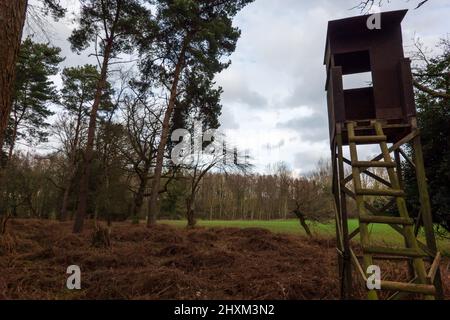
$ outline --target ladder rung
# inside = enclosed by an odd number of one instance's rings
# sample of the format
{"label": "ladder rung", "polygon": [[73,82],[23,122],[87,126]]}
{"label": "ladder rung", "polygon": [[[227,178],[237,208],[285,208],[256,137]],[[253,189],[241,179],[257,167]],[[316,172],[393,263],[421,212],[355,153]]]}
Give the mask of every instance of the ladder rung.
{"label": "ladder rung", "polygon": [[397,248],[385,247],[370,246],[366,247],[363,247],[363,252],[366,254],[371,254],[388,255],[399,256],[412,257],[419,258],[428,257],[428,255],[424,252],[419,249],[407,248]]}
{"label": "ladder rung", "polygon": [[381,290],[398,291],[405,292],[422,294],[427,295],[434,295],[436,294],[436,290],[434,286],[432,285],[419,284],[409,283],[396,282],[390,281],[386,281],[382,280],[381,283]]}
{"label": "ladder rung", "polygon": [[381,168],[394,168],[396,167],[396,163],[392,162],[374,161],[355,161],[357,162],[352,162],[352,166],[362,168],[368,168],[372,167]]}
{"label": "ladder rung", "polygon": [[410,218],[384,216],[364,215],[363,215],[359,217],[360,223],[370,223],[391,224],[410,225],[414,225],[414,220]]}
{"label": "ladder rung", "polygon": [[387,141],[387,137],[385,136],[352,136],[354,137],[349,137],[349,141],[350,143],[365,144],[369,144],[376,143],[385,142]]}
{"label": "ladder rung", "polygon": [[402,190],[394,189],[356,189],[355,192],[356,195],[377,196],[385,196],[400,197],[404,197],[406,193]]}

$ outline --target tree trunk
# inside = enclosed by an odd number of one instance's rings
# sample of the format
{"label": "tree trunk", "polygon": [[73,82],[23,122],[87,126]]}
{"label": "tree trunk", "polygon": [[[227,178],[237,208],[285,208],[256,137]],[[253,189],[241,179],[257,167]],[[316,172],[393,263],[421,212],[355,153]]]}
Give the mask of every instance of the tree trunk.
{"label": "tree trunk", "polygon": [[145,178],[141,176],[139,188],[134,200],[133,213],[132,212],[133,222],[135,224],[139,224],[139,213],[141,210],[143,203],[145,192],[145,190],[147,186],[147,179],[146,177],[148,173],[148,170],[145,174],[144,172]]}
{"label": "tree trunk", "polygon": [[77,210],[76,212],[73,230],[74,233],[81,233],[83,229],[85,215],[86,215],[88,196],[88,189],[90,174],[90,168],[92,163],[97,117],[98,110],[100,105],[103,92],[105,87],[110,56],[113,44],[112,37],[107,42],[104,53],[104,57],[102,65],[100,78],[97,86],[93,104],[90,115],[88,131],[87,144],[85,149],[80,182],[79,196]]}
{"label": "tree trunk", "polygon": [[20,48],[23,28],[26,16],[28,0],[2,0],[0,3],[0,87],[0,149],[4,146],[5,132],[7,128],[12,105],[15,77],[16,63]]}
{"label": "tree trunk", "polygon": [[60,221],[65,222],[68,217],[67,211],[70,193],[76,176],[77,166],[77,158],[76,154],[79,146],[80,140],[80,134],[82,118],[82,107],[84,103],[84,99],[81,100],[79,109],[77,119],[75,131],[75,135],[69,156],[69,175],[63,197],[60,214]]}
{"label": "tree trunk", "polygon": [[70,182],[73,180],[69,179],[69,181],[65,188],[63,198],[60,214],[60,221],[62,222],[66,221],[68,217],[67,210],[69,199],[70,191],[72,183]]}
{"label": "tree trunk", "polygon": [[17,137],[18,126],[16,122],[14,125],[13,131],[11,137],[10,145],[8,155],[8,162],[10,162],[12,158],[15,145]]}
{"label": "tree trunk", "polygon": [[186,200],[186,206],[187,212],[186,210],[187,226],[189,228],[194,228],[197,222],[194,216],[194,211],[192,207],[194,202],[192,197],[188,197]]}
{"label": "tree trunk", "polygon": [[296,215],[300,222],[300,224],[303,228],[309,237],[312,237],[312,234],[309,227],[306,222],[305,215],[300,211],[299,206],[297,203],[297,209],[296,209],[292,212]]}
{"label": "tree trunk", "polygon": [[151,195],[148,202],[147,211],[147,227],[150,227],[156,225],[157,221],[157,205],[158,198],[156,198],[155,202],[155,206],[152,207],[151,204]]}
{"label": "tree trunk", "polygon": [[307,226],[306,220],[303,215],[300,215],[299,218],[301,226],[303,227],[309,237],[312,237],[312,234],[310,230],[308,224]]}
{"label": "tree trunk", "polygon": [[178,61],[175,70],[174,78],[171,89],[169,102],[164,115],[162,126],[161,138],[158,146],[157,153],[156,163],[153,180],[149,202],[147,225],[149,227],[153,226],[156,222],[157,202],[158,195],[159,193],[160,183],[164,158],[164,153],[168,139],[170,127],[170,121],[175,105],[179,80],[184,63],[184,57],[187,43],[182,50]]}

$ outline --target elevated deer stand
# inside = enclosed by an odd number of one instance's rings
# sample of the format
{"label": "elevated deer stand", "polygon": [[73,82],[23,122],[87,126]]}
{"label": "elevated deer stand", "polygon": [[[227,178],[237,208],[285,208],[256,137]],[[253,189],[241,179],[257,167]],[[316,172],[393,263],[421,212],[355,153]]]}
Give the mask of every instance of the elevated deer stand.
{"label": "elevated deer stand", "polygon": [[[383,274],[382,261],[404,261],[409,267],[409,279],[405,283],[394,279],[381,279],[381,290],[391,292],[390,299],[398,299],[410,294],[420,294],[422,298],[430,299],[443,297],[439,269],[440,255],[437,251],[426,179],[419,131],[417,125],[410,60],[404,57],[401,24],[408,10],[381,13],[381,30],[369,30],[366,23],[369,16],[361,16],[329,22],[325,58],[327,73],[326,89],[327,93],[331,152],[333,169],[333,190],[336,206],[336,234],[342,299],[351,298],[352,288],[353,268],[365,284],[367,280],[366,269],[372,265],[380,266]],[[408,215],[403,188],[401,166],[401,157],[415,168],[421,203],[420,217],[413,219]],[[372,242],[369,226],[374,224],[387,224],[404,238],[405,247],[397,248],[378,246]],[[371,72],[373,85],[363,88],[343,89],[343,75]],[[370,161],[361,161],[358,157],[358,145],[379,144],[381,154]],[[355,199],[357,206],[359,227],[349,231],[347,204],[347,198]],[[366,175],[386,187],[382,189],[364,189],[361,182],[361,175]],[[367,196],[383,198],[387,201],[382,209],[375,208],[366,201]],[[349,242],[359,235],[362,256],[356,254]],[[415,156],[411,160],[401,148],[408,143],[412,144]],[[370,168],[385,168],[388,179],[375,174]],[[379,290],[368,290],[368,299],[379,299]],[[423,226],[427,243],[419,241],[417,236]],[[396,206],[396,216],[388,215],[387,211]],[[344,156],[344,149],[349,146],[350,160]],[[351,167],[351,174],[346,175],[345,165]],[[427,260],[430,266],[426,267]]]}

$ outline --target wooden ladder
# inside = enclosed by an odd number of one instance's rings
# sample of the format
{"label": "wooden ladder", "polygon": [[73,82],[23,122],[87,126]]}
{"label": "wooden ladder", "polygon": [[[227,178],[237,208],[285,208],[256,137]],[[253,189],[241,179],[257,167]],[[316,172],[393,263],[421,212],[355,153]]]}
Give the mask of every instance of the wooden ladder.
{"label": "wooden ladder", "polygon": [[[414,229],[414,220],[410,218],[406,207],[405,194],[401,187],[400,182],[395,170],[397,165],[392,159],[387,144],[387,138],[383,131],[381,123],[377,121],[370,121],[376,135],[360,136],[355,135],[356,122],[347,122],[348,137],[349,141],[355,198],[359,215],[359,227],[363,258],[364,271],[373,265],[374,258],[383,256],[384,260],[404,258],[412,262],[411,266],[416,277],[410,282],[381,281],[381,290],[393,291],[397,293],[408,293],[419,294],[426,299],[435,299],[436,290],[426,273],[424,258],[428,256],[419,246],[416,239]],[[402,226],[402,232],[405,242],[405,247],[397,248],[378,246],[374,246],[371,242],[369,228],[370,224],[384,224]],[[399,216],[371,215],[367,210],[364,196],[375,196],[394,197]],[[361,178],[361,173],[369,168],[386,168],[388,173],[391,186],[389,189],[366,189],[362,187]],[[362,144],[379,144],[383,157],[383,161],[358,161],[357,146]],[[378,299],[378,294],[376,290],[368,290],[368,298],[372,300]]]}

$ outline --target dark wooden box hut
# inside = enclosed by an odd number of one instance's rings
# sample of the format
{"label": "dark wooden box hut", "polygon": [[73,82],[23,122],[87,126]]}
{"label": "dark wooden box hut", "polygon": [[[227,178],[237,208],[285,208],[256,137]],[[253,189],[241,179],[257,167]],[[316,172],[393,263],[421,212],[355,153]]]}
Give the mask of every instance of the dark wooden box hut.
{"label": "dark wooden box hut", "polygon": [[[386,124],[386,133],[390,142],[395,141],[409,132],[410,121],[416,114],[414,98],[410,60],[404,56],[401,24],[408,10],[401,10],[381,13],[381,29],[370,30],[367,26],[368,16],[360,16],[329,22],[324,63],[327,70],[326,90],[327,94],[331,144],[332,146],[337,125],[350,121],[378,120]],[[370,72],[372,76],[372,83],[371,87],[343,89],[343,76],[366,72]]]}

